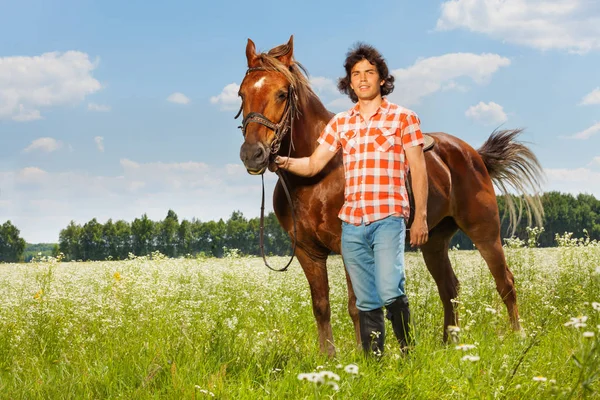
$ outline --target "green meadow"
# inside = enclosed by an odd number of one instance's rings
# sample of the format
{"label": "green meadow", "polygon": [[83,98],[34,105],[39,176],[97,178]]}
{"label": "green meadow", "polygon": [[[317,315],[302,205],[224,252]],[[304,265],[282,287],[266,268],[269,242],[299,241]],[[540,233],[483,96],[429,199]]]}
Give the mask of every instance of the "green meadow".
{"label": "green meadow", "polygon": [[[169,259],[157,254],[120,261],[68,263],[45,257],[26,264],[0,264],[0,399],[357,399],[552,399],[600,398],[600,244],[564,237],[558,248],[537,249],[512,241],[504,248],[515,278],[523,332],[512,332],[504,306],[485,263],[477,251],[451,250],[450,257],[462,286],[457,305],[461,321],[449,344],[442,343],[442,307],[435,285],[418,253],[407,254],[407,289],[413,314],[417,347],[406,357],[393,345],[390,323],[385,354],[380,360],[366,359],[355,343],[353,326],[347,312],[346,282],[340,256],[329,259],[332,320],[337,355],[331,359],[319,353],[308,284],[296,260],[287,273],[271,272],[258,257],[242,257],[230,250],[225,258]],[[272,264],[285,264],[286,258],[272,258]]]}

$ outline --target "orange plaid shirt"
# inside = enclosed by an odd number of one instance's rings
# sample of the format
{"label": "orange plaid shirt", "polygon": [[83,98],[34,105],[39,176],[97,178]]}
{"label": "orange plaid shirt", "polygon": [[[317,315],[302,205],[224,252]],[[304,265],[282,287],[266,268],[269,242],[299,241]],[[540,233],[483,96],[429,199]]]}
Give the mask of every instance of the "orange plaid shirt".
{"label": "orange plaid shirt", "polygon": [[412,111],[392,103],[383,98],[382,104],[369,121],[364,121],[360,114],[358,104],[348,111],[337,114],[327,125],[318,140],[319,144],[328,143],[330,151],[336,152],[342,147],[345,176],[345,202],[338,215],[341,220],[356,225],[363,223],[367,224],[398,213],[408,219],[410,211],[408,196],[405,184],[405,177],[408,172],[408,164],[405,159],[404,149],[424,144],[418,116]]}

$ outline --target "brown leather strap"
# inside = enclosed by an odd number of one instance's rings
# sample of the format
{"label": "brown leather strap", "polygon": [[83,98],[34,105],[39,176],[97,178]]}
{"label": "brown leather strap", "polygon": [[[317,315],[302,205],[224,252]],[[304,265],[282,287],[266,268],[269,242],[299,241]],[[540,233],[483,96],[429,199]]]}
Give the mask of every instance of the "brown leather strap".
{"label": "brown leather strap", "polygon": [[266,266],[270,269],[277,272],[285,272],[291,264],[294,258],[297,242],[297,235],[296,220],[294,208],[290,194],[285,180],[279,168],[276,172],[280,179],[285,193],[291,209],[293,224],[293,235],[292,242],[293,240],[292,254],[287,264],[282,269],[276,269],[270,266],[267,261],[264,249],[264,219],[265,195],[264,174],[261,175],[262,181],[262,198],[261,203],[260,226],[260,248],[262,257]]}

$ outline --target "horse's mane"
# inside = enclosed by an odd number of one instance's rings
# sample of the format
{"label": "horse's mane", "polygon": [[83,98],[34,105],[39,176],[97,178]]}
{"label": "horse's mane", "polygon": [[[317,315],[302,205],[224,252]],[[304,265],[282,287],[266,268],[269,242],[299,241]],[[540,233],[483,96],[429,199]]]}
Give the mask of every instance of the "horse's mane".
{"label": "horse's mane", "polygon": [[258,54],[258,58],[261,66],[267,70],[275,71],[284,75],[297,92],[299,101],[301,105],[306,105],[311,96],[316,96],[310,85],[306,68],[301,64],[292,58],[290,67],[289,68],[279,60],[277,58],[288,54],[291,50],[290,46],[283,44],[272,49],[265,53]]}

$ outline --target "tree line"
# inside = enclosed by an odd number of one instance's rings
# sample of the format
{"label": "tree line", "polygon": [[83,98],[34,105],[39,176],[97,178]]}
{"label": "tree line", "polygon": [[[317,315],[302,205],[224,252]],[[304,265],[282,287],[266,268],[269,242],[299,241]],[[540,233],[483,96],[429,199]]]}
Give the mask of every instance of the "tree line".
{"label": "tree line", "polygon": [[[65,260],[122,260],[133,254],[138,256],[151,254],[156,251],[170,257],[195,256],[222,257],[233,250],[243,255],[260,255],[259,240],[259,218],[247,218],[239,211],[233,212],[228,220],[209,221],[205,222],[196,219],[180,221],[174,210],[169,210],[164,220],[152,221],[144,214],[130,223],[123,220],[114,221],[110,219],[105,223],[101,223],[95,218],[80,226],[72,220],[68,226],[60,231],[58,245],[27,246],[27,259],[31,258],[37,248],[52,248],[52,255],[63,253]],[[541,197],[544,208],[544,230],[538,238],[538,247],[556,246],[555,235],[572,232],[574,238],[584,237],[584,228],[591,239],[600,240],[600,201],[591,195],[581,194],[575,196],[558,192],[547,192]],[[17,228],[8,220],[0,228],[0,262],[23,261],[26,245]],[[290,239],[280,226],[273,212],[265,216],[265,253],[272,255],[289,255],[291,251]],[[452,239],[451,246],[463,249],[473,249],[473,243],[461,231]],[[524,217],[517,227],[515,236],[523,240],[528,240],[527,221]],[[502,221],[502,234],[505,239],[509,237],[507,215]],[[503,197],[497,197],[501,216],[505,215],[505,202]]]}
{"label": "tree line", "polygon": [[[59,251],[63,253],[66,260],[85,260],[126,259],[130,254],[139,255],[147,255],[157,251],[169,257],[193,256],[202,255],[213,257],[221,257],[229,251],[235,251],[245,255],[259,255],[259,218],[246,219],[240,211],[234,211],[227,221],[222,220],[203,222],[195,219],[190,221],[184,219],[180,223],[177,214],[170,209],[163,221],[152,221],[145,214],[131,223],[121,220],[114,222],[110,219],[104,224],[99,223],[95,218],[81,226],[72,221],[59,235]],[[276,255],[288,255],[291,251],[290,239],[280,226],[274,213],[270,212],[265,218],[265,231],[264,240],[266,253]]]}

